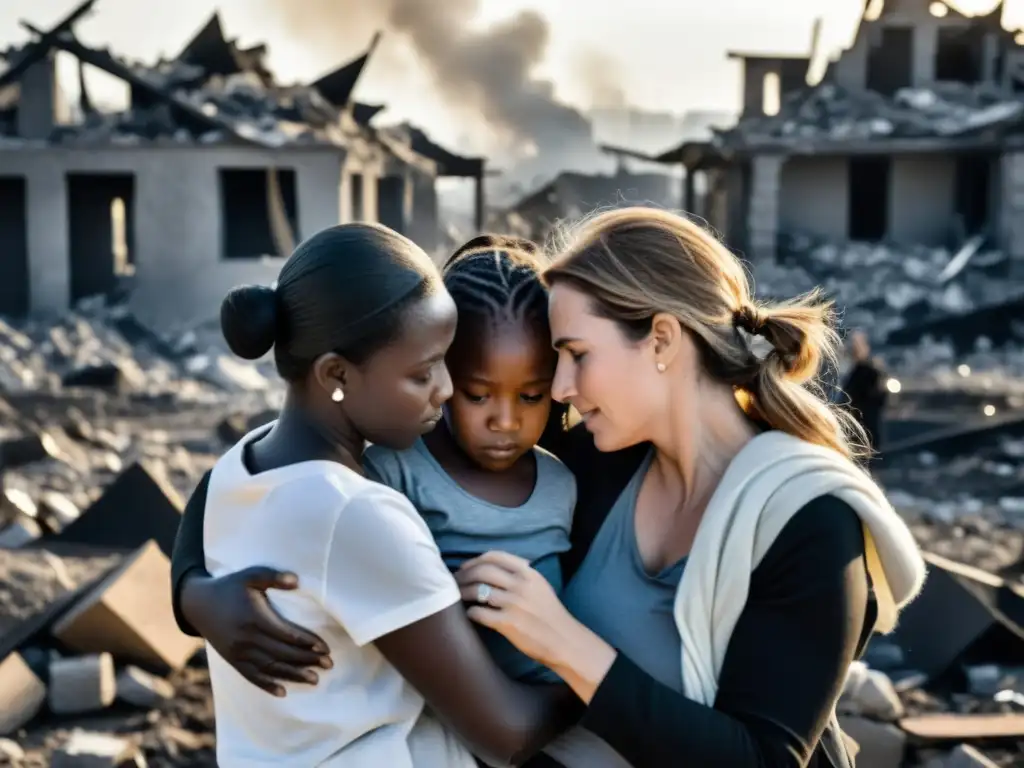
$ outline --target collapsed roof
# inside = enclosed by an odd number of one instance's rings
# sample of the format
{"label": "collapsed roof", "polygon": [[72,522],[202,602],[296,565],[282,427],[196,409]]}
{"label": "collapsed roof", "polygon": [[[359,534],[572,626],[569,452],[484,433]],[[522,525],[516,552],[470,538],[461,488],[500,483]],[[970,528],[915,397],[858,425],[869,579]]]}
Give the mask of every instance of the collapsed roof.
{"label": "collapsed roof", "polygon": [[539,241],[544,241],[559,222],[578,219],[589,212],[602,208],[641,205],[665,208],[676,208],[679,204],[679,182],[668,174],[619,172],[612,174],[591,174],[563,171],[543,186],[524,197],[508,209],[495,214],[492,227]]}
{"label": "collapsed roof", "polygon": [[[91,11],[97,0],[85,0],[53,28],[45,32],[26,22],[20,22],[35,38],[23,47],[0,53],[0,142],[17,138],[17,115],[22,77],[37,63],[52,61],[52,52],[60,50],[129,84],[130,104],[124,111],[106,112],[95,109],[81,76],[80,121],[69,125],[54,125],[48,141],[69,144],[137,144],[149,141],[196,143],[238,142],[274,148],[290,145],[346,145],[359,136],[387,145],[370,122],[386,107],[355,102],[352,95],[380,39],[379,32],[360,55],[310,84],[285,85],[277,82],[265,63],[267,45],[243,47],[225,35],[219,14],[215,12],[174,58],[149,64],[130,62],[105,49],[90,48],[74,35],[73,25]],[[412,142],[432,150],[418,153],[431,160],[437,155],[456,172],[483,161],[450,154],[418,133]]]}
{"label": "collapsed roof", "polygon": [[739,148],[822,139],[833,140],[890,138],[956,137],[972,135],[989,128],[1013,129],[1024,124],[1024,98],[989,84],[968,85],[949,82],[936,84],[929,88],[903,88],[890,97],[868,90],[853,90],[829,83],[793,92],[785,97],[778,112],[772,116],[756,115],[741,118],[733,128],[715,132],[718,146]]}

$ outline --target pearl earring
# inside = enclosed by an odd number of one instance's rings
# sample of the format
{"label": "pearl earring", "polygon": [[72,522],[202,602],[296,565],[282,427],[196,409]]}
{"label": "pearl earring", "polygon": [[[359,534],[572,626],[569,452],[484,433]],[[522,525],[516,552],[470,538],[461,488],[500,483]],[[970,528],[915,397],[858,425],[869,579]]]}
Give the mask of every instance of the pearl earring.
{"label": "pearl earring", "polygon": [[658,362],[656,365],[657,370],[661,373],[665,372],[666,368],[666,365],[662,362]]}
{"label": "pearl earring", "polygon": [[333,402],[340,403],[344,398],[344,393],[340,387],[335,388],[331,394],[331,398]]}

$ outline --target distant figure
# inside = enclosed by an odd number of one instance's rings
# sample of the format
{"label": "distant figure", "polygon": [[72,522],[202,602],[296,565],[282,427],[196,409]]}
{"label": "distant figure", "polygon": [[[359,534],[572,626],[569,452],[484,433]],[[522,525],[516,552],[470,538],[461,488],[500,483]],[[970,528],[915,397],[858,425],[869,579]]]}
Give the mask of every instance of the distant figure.
{"label": "distant figure", "polygon": [[849,352],[853,362],[842,389],[849,398],[849,406],[853,415],[864,428],[875,459],[880,448],[882,420],[888,394],[886,385],[887,377],[879,362],[871,358],[869,341],[864,331],[855,331],[850,338]]}

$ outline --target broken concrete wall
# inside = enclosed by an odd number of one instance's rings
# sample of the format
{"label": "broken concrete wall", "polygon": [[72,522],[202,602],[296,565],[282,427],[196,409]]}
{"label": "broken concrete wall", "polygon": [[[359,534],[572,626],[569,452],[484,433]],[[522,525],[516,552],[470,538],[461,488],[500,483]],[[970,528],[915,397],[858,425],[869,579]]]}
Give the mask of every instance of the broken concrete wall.
{"label": "broken concrete wall", "polygon": [[[853,45],[843,53],[832,69],[837,84],[853,89],[862,89],[867,87],[869,64],[872,49],[882,44],[885,29],[912,28],[909,67],[911,86],[923,87],[935,82],[935,69],[940,29],[966,29],[976,22],[963,18],[952,12],[942,18],[934,16],[928,11],[930,3],[924,0],[886,0],[883,15],[875,22],[862,22]],[[991,75],[994,71],[998,53],[998,45],[990,44],[986,46],[987,60],[983,68]]]}
{"label": "broken concrete wall", "polygon": [[[950,155],[927,154],[891,157],[887,210],[888,230],[886,239],[902,243],[915,243],[931,247],[948,246],[954,233],[956,160]],[[850,237],[850,158],[835,156],[794,156],[786,160],[780,175],[780,229],[784,232],[809,234],[827,240],[844,241]]]}
{"label": "broken concrete wall", "polygon": [[999,202],[999,221],[1001,237],[1005,249],[1011,257],[1012,270],[1015,276],[1024,275],[1024,150],[1016,149],[1007,151],[1002,155],[999,166],[1000,189]]}
{"label": "broken concrete wall", "polygon": [[340,221],[344,223],[356,221],[375,222],[379,221],[378,204],[378,179],[384,174],[384,156],[381,152],[365,151],[360,154],[349,152],[345,158],[341,177],[339,208],[341,213]]}
{"label": "broken concrete wall", "polygon": [[785,163],[781,172],[780,213],[780,225],[783,232],[804,232],[829,240],[843,241],[847,239],[848,199],[848,164],[845,158],[837,157],[791,157]]}
{"label": "broken concrete wall", "polygon": [[890,239],[902,243],[917,243],[927,246],[937,247],[949,245],[955,210],[954,186],[955,172],[955,161],[953,157],[938,155],[893,157],[889,196],[889,229]]}
{"label": "broken concrete wall", "polygon": [[412,216],[408,236],[430,253],[440,246],[440,213],[438,196],[434,177],[425,174],[413,172],[410,179],[412,202]]}
{"label": "broken concrete wall", "polygon": [[785,157],[778,155],[759,155],[751,160],[749,194],[747,206],[747,255],[754,260],[774,259],[776,253],[779,229],[781,170],[785,161]]}
{"label": "broken concrete wall", "polygon": [[58,82],[55,62],[56,54],[52,51],[26,70],[20,81],[20,95],[17,110],[17,130],[19,136],[29,139],[47,139],[51,134],[55,126],[68,120],[68,106]]}
{"label": "broken concrete wall", "polygon": [[277,259],[222,259],[223,230],[219,181],[219,169],[265,168],[271,165],[295,170],[299,236],[305,236],[338,222],[340,177],[343,152],[336,147],[288,149],[271,153],[247,147],[172,147],[142,148],[23,148],[3,152],[1,162],[6,174],[26,178],[28,203],[29,284],[33,312],[63,312],[69,306],[70,288],[67,177],[69,173],[122,173],[134,175],[134,274],[131,307],[141,319],[160,328],[196,322],[214,316],[225,291],[240,283],[274,281],[281,266]]}

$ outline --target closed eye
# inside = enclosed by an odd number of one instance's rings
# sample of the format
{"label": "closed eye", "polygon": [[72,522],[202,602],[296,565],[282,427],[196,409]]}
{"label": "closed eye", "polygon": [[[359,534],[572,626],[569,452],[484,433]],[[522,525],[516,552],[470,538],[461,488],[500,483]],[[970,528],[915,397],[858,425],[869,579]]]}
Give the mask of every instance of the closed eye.
{"label": "closed eye", "polygon": [[545,394],[541,393],[542,394],[532,394],[534,395],[523,394],[520,396],[523,401],[530,404],[536,404],[542,402],[545,398]]}

